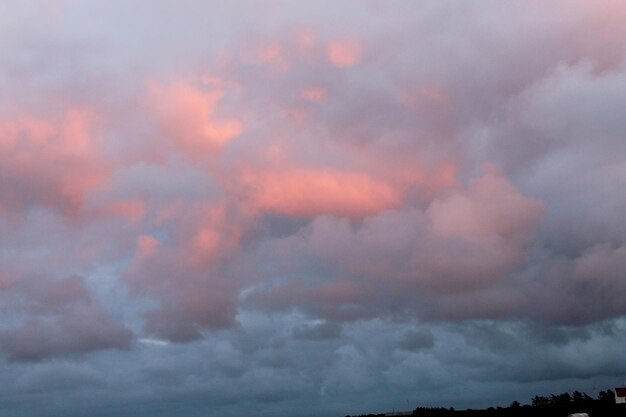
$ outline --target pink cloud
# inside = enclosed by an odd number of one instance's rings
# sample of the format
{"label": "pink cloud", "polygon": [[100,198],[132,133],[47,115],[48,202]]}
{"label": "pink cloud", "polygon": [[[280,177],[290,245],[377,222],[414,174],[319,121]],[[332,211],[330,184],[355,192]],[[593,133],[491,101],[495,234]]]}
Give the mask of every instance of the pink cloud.
{"label": "pink cloud", "polygon": [[[622,23],[626,17],[626,5],[618,0],[608,0],[599,5],[589,5],[584,2],[554,4],[549,6],[558,9],[558,14],[569,8],[568,14],[572,21],[569,28],[573,36],[568,39],[580,55],[586,57],[594,57],[597,61],[598,69],[602,71],[613,69],[623,63],[622,39],[626,36],[626,29]],[[590,31],[594,31],[594,36],[585,36]],[[584,15],[584,19],[579,17]]]}
{"label": "pink cloud", "polygon": [[332,64],[340,68],[346,68],[354,66],[361,61],[363,53],[363,48],[361,43],[355,40],[335,40],[328,43],[327,48],[327,58]]}
{"label": "pink cloud", "polygon": [[200,204],[180,206],[176,219],[182,223],[171,241],[163,241],[151,235],[139,235],[134,260],[124,277],[135,296],[149,296],[158,302],[157,307],[142,314],[146,321],[145,327],[147,331],[171,340],[186,341],[199,338],[207,330],[232,326],[234,322],[236,284],[223,275],[221,268],[223,263],[237,252],[242,234],[241,228],[230,217],[224,206]]}
{"label": "pink cloud", "polygon": [[146,235],[140,235],[137,239],[137,245],[136,258],[139,259],[149,258],[149,257],[153,256],[156,250],[159,245],[159,240],[152,236]]}
{"label": "pink cloud", "polygon": [[502,280],[517,267],[525,257],[524,246],[533,237],[544,210],[543,203],[524,195],[518,190],[497,170],[488,168],[484,175],[470,181],[466,189],[454,190],[444,197],[434,200],[424,212],[427,225],[427,238],[415,251],[410,262],[414,277],[410,278],[420,285],[440,291],[453,292],[483,286],[493,281]]}
{"label": "pink cloud", "polygon": [[528,226],[536,224],[543,211],[543,203],[530,199],[522,194],[500,173],[496,170],[476,179],[472,179],[465,191],[454,193],[441,199],[433,201],[426,212],[432,226],[433,235],[443,238],[476,239],[496,237],[512,241],[525,241],[533,228]]}
{"label": "pink cloud", "polygon": [[[168,84],[163,84],[153,81],[148,84],[147,104],[153,111],[163,131],[161,133],[172,140],[177,150],[192,158],[198,158],[217,151],[228,142],[241,133],[243,128],[242,122],[233,118],[221,120],[216,114],[218,104],[224,95],[223,88],[213,88],[205,90],[198,88],[184,81],[178,81]],[[220,86],[213,77],[209,83],[211,87]],[[205,84],[208,79],[203,77]]]}
{"label": "pink cloud", "polygon": [[[586,212],[599,222],[574,222],[560,213],[552,223],[585,235],[555,257],[573,256],[566,269],[576,285],[589,286],[593,276],[603,274],[606,289],[618,277],[620,251],[611,246],[589,251],[599,240],[620,244],[619,223],[601,213],[615,214],[623,206],[612,191],[624,169],[620,156],[622,124],[620,95],[624,6],[611,0],[601,7],[558,1],[516,16],[511,25],[501,23],[511,10],[504,6],[484,15],[472,7],[466,11],[478,20],[474,28],[458,24],[454,15],[443,33],[421,19],[446,5],[430,5],[423,14],[401,16],[403,25],[350,30],[354,37],[338,38],[331,23],[305,26],[300,21],[272,31],[251,28],[252,37],[234,37],[215,49],[183,42],[150,58],[137,53],[137,70],[117,79],[115,71],[85,75],[78,89],[72,74],[40,72],[18,61],[0,71],[10,93],[11,73],[28,72],[14,80],[26,93],[8,98],[4,110],[16,107],[8,101],[35,103],[38,111],[7,110],[0,120],[0,213],[23,214],[42,208],[72,216],[82,213],[84,232],[63,229],[57,239],[68,243],[45,251],[25,240],[41,265],[62,264],[65,252],[84,260],[69,264],[93,269],[133,262],[123,277],[134,298],[150,297],[156,306],[144,314],[147,330],[173,340],[191,340],[210,330],[233,325],[242,282],[231,270],[242,266],[242,253],[258,247],[276,249],[286,267],[276,274],[289,283],[277,286],[260,271],[246,271],[260,288],[271,288],[271,303],[344,319],[409,310],[425,318],[424,304],[439,318],[479,315],[470,304],[488,300],[493,317],[511,310],[509,293],[495,290],[487,296],[483,291],[491,285],[498,290],[525,266],[546,203],[552,212]],[[606,190],[590,203],[582,196],[573,209],[537,184],[558,183],[554,190],[572,186],[593,160],[610,181],[589,181],[587,189]],[[56,285],[38,283],[49,299],[23,284],[30,305],[52,314],[68,305]],[[480,162],[498,159],[508,172],[491,171],[462,184]],[[67,297],[85,303],[82,284],[66,279]],[[585,77],[571,77],[571,91],[559,99],[558,79],[578,72]],[[64,93],[50,101],[62,110],[44,112],[46,89]],[[47,218],[19,232],[25,235],[56,226]],[[26,328],[38,329],[48,322],[37,316]],[[97,103],[98,111],[66,102]],[[86,69],[96,64],[76,51]],[[67,56],[61,54],[56,67],[65,68]],[[566,167],[567,157],[586,162]],[[167,67],[151,66],[165,57],[169,60]],[[11,279],[1,277],[0,285],[13,286]],[[616,300],[610,312],[623,311]],[[587,90],[598,92],[575,101]],[[125,254],[134,243],[134,259]],[[602,145],[590,147],[589,136]],[[607,151],[613,160],[591,148]],[[543,237],[550,243],[564,237]],[[510,118],[513,126],[498,127]],[[64,328],[52,318],[52,328]],[[6,248],[14,237],[7,232]],[[503,36],[484,36],[492,31]]]}
{"label": "pink cloud", "polygon": [[249,190],[249,204],[256,210],[301,216],[332,215],[354,217],[360,217],[374,214],[387,209],[398,207],[402,201],[402,193],[387,183],[363,173],[333,170],[289,169],[280,171],[245,172],[241,180]]}
{"label": "pink cloud", "polygon": [[110,172],[110,167],[102,155],[98,143],[92,136],[97,118],[92,110],[74,107],[56,115],[38,116],[19,112],[10,119],[0,120],[0,172],[4,178],[8,178],[7,185],[0,190],[0,212],[28,210],[36,205],[58,210],[67,215],[76,215],[83,205],[87,193],[103,184]]}
{"label": "pink cloud", "polygon": [[544,210],[541,202],[523,195],[497,171],[490,171],[481,177],[471,180],[467,187],[449,190],[444,197],[433,201],[425,211],[403,208],[383,212],[367,218],[356,228],[344,219],[328,218],[317,218],[305,233],[277,241],[271,252],[293,259],[309,259],[313,264],[324,265],[324,274],[317,279],[298,280],[294,278],[308,273],[296,269],[288,273],[295,280],[252,296],[269,309],[297,305],[325,318],[337,320],[346,320],[410,310],[425,316],[457,316],[453,305],[430,305],[430,310],[423,310],[425,296],[462,293],[487,287],[495,283],[507,281],[512,273],[522,266],[527,256],[525,246],[532,238]]}

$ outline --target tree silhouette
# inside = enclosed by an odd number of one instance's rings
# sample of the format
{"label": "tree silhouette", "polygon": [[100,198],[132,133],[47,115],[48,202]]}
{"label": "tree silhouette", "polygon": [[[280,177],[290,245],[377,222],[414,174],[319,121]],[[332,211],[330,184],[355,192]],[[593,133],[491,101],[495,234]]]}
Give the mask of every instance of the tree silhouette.
{"label": "tree silhouette", "polygon": [[531,402],[532,407],[544,407],[550,404],[550,399],[544,396],[535,395],[532,399]]}
{"label": "tree silhouette", "polygon": [[615,401],[615,393],[611,390],[609,389],[605,391],[600,391],[598,395],[598,400],[605,403],[611,403]]}
{"label": "tree silhouette", "polygon": [[[575,391],[570,393],[554,394],[549,396],[535,395],[531,400],[531,405],[523,405],[514,400],[509,407],[490,407],[480,410],[471,409],[458,411],[453,408],[433,407],[418,407],[414,409],[413,416],[420,417],[539,417],[566,416],[570,414],[583,412],[595,417],[626,417],[626,404],[615,404],[615,394],[612,390],[608,389],[599,393],[596,400],[583,392]],[[375,415],[371,414],[359,417],[383,417],[384,414]]]}

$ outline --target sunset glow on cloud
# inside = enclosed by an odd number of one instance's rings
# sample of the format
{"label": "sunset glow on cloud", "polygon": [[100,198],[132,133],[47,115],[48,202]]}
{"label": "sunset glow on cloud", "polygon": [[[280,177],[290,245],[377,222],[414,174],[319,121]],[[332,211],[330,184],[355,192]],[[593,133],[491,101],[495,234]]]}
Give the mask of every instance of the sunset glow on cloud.
{"label": "sunset glow on cloud", "polygon": [[183,82],[179,82],[165,87],[154,83],[149,84],[146,100],[149,106],[154,106],[154,117],[162,124],[158,127],[169,137],[175,138],[174,149],[178,149],[191,156],[200,156],[216,151],[242,130],[241,123],[235,119],[224,121],[211,120],[216,107],[224,94],[221,90],[202,91]]}
{"label": "sunset glow on cloud", "polygon": [[134,416],[333,416],[379,412],[411,406],[482,407],[558,391],[607,389],[626,379],[622,348],[626,342],[626,139],[626,7],[621,1],[528,1],[525,5],[490,1],[330,1],[236,0],[224,5],[208,1],[31,1],[0,4],[0,388],[0,415],[22,416],[123,415]]}
{"label": "sunset glow on cloud", "polygon": [[330,42],[327,48],[327,55],[330,62],[337,67],[344,68],[354,66],[360,62],[362,55],[362,49],[359,43],[353,40],[339,40]]}
{"label": "sunset glow on cloud", "polygon": [[374,214],[400,205],[401,199],[399,193],[383,182],[370,178],[366,175],[357,173],[303,170],[287,170],[275,172],[252,172],[247,174],[243,181],[251,191],[251,204],[259,210],[282,214],[312,217],[320,215],[355,216],[359,217]]}

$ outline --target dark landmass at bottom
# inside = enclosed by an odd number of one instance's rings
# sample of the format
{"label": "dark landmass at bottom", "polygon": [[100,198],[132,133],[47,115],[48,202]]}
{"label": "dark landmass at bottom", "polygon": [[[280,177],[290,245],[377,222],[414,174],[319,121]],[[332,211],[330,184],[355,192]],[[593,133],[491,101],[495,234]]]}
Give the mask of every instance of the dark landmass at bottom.
{"label": "dark landmass at bottom", "polygon": [[491,407],[484,409],[455,410],[454,408],[438,408],[418,407],[411,412],[384,413],[380,414],[368,414],[357,416],[345,416],[349,417],[375,417],[398,416],[437,417],[565,417],[577,413],[586,413],[590,417],[626,417],[626,404],[616,404],[613,390],[601,391],[596,399],[578,391],[548,396],[534,396],[530,404],[523,405],[515,401],[508,407]]}

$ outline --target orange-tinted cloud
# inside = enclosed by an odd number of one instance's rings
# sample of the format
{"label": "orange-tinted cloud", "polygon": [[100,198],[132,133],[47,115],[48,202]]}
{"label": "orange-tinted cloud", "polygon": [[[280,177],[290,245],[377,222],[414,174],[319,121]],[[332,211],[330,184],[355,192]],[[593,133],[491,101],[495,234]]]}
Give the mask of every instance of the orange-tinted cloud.
{"label": "orange-tinted cloud", "polygon": [[319,170],[294,168],[280,171],[247,171],[242,178],[243,183],[249,191],[249,203],[255,210],[300,216],[334,215],[338,216],[359,217],[371,215],[400,205],[403,197],[401,192],[385,182],[371,177],[365,173],[331,170]]}
{"label": "orange-tinted cloud", "polygon": [[[153,81],[148,84],[147,100],[163,130],[162,134],[172,139],[177,149],[192,158],[199,157],[216,152],[229,141],[242,132],[243,126],[241,121],[233,118],[221,121],[216,114],[217,105],[224,95],[224,90],[217,88],[205,91],[184,81],[178,81],[168,84],[161,84]],[[216,85],[215,78],[203,78],[203,82],[207,82],[212,86]]]}
{"label": "orange-tinted cloud", "polygon": [[97,118],[92,110],[74,107],[54,116],[37,116],[20,112],[9,120],[0,120],[0,174],[9,181],[0,190],[0,211],[25,210],[38,205],[59,210],[68,215],[76,214],[83,205],[86,193],[102,184],[109,173],[110,169],[101,152],[99,145],[91,135]]}

